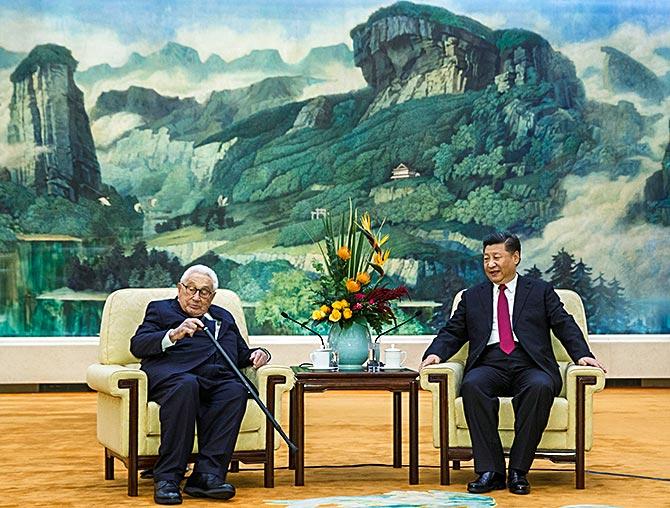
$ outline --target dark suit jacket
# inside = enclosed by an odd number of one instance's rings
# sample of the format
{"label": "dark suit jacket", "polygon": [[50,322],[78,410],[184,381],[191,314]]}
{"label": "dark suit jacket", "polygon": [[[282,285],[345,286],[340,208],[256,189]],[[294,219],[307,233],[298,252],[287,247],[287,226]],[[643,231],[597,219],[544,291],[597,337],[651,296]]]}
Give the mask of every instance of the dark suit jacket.
{"label": "dark suit jacket", "polygon": [[[189,371],[205,362],[216,352],[216,348],[204,331],[198,331],[191,337],[185,337],[163,352],[161,343],[168,329],[176,329],[188,316],[181,308],[178,299],[171,299],[150,302],[147,308],[144,320],[131,339],[130,346],[131,353],[141,359],[141,369],[148,374],[150,389],[171,375]],[[230,312],[213,304],[209,309],[209,314],[221,324],[217,338],[219,343],[235,364],[239,367],[250,366],[250,355],[253,350],[249,348],[239,331]],[[225,367],[225,360],[219,357],[218,362]]]}
{"label": "dark suit jacket", "polygon": [[[542,280],[523,276],[519,276],[515,293],[512,326],[518,343],[537,365],[550,375],[554,382],[555,392],[559,394],[562,384],[558,366],[551,346],[550,331],[551,329],[574,361],[586,356],[593,357],[580,329],[570,314],[566,312],[561,301],[551,286]],[[453,315],[438,334],[424,354],[424,358],[431,354],[435,354],[443,361],[449,360],[469,340],[469,350],[465,368],[466,372],[474,366],[486,346],[491,334],[493,317],[493,285],[489,280],[465,291]]]}

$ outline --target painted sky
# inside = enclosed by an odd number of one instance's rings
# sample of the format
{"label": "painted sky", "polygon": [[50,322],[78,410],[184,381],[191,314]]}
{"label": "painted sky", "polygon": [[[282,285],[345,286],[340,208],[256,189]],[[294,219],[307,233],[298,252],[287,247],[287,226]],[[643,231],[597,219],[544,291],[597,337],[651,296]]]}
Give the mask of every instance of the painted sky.
{"label": "painted sky", "polygon": [[[244,55],[253,49],[277,48],[287,61],[294,62],[304,56],[309,48],[345,42],[350,44],[349,30],[379,8],[393,3],[374,0],[207,0],[189,2],[182,0],[22,0],[0,0],[0,17],[3,29],[0,33],[0,47],[15,51],[28,51],[37,44],[48,42],[64,44],[72,49],[80,62],[80,70],[101,62],[122,66],[132,51],[146,54],[159,48],[169,39],[195,47],[204,61],[213,52],[228,60]],[[624,25],[634,27],[652,36],[658,32],[670,47],[668,32],[670,3],[665,0],[552,0],[433,0],[425,3],[446,8],[456,13],[470,16],[493,28],[519,27],[537,31],[556,46],[560,46],[609,37]]]}

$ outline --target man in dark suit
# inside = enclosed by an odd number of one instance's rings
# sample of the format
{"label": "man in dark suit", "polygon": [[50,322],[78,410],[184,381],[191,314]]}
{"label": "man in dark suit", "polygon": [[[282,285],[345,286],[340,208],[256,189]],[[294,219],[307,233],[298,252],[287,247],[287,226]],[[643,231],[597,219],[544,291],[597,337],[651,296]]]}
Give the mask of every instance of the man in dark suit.
{"label": "man in dark suit", "polygon": [[480,493],[506,488],[505,459],[498,431],[499,396],[511,396],[515,415],[515,437],[510,453],[507,486],[513,494],[529,494],[530,485],[526,477],[547,422],[554,397],[561,392],[562,382],[551,344],[550,330],[554,332],[576,364],[595,366],[605,370],[591,352],[578,325],[566,311],[552,287],[542,280],[517,275],[516,269],[521,259],[521,246],[518,237],[506,232],[492,234],[483,241],[483,267],[488,280],[465,291],[454,313],[425,352],[421,367],[446,361],[469,341],[469,349],[461,389],[465,414],[471,438],[477,479],[468,484],[468,492]]}
{"label": "man in dark suit", "polygon": [[184,492],[192,496],[229,499],[235,495],[234,485],[224,482],[246,407],[247,395],[246,389],[226,364],[205,332],[205,326],[215,335],[219,343],[238,367],[253,366],[257,368],[267,363],[271,355],[263,348],[250,349],[241,335],[231,314],[226,310],[211,303],[218,285],[218,278],[213,270],[203,265],[196,265],[187,269],[179,281],[177,298],[152,302],[148,305],[144,320],[131,340],[130,351],[141,360],[141,369],[147,373],[149,387],[148,398],[160,404],[161,441],[158,460],[154,468],[154,501],[159,504],[180,504],[182,500],[179,484],[183,478],[189,456],[192,450],[196,423],[198,431],[198,453],[193,472],[186,481]]}

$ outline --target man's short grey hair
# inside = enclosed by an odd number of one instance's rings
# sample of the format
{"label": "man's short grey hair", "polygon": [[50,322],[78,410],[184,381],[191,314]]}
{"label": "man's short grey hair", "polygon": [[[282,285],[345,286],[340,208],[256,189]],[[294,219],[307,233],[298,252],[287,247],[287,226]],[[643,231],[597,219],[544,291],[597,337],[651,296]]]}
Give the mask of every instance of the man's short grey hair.
{"label": "man's short grey hair", "polygon": [[218,277],[214,271],[209,267],[204,265],[198,264],[199,265],[194,265],[186,269],[186,270],[181,277],[180,282],[184,285],[193,274],[202,274],[208,276],[212,281],[213,285],[213,289],[215,292],[218,288]]}

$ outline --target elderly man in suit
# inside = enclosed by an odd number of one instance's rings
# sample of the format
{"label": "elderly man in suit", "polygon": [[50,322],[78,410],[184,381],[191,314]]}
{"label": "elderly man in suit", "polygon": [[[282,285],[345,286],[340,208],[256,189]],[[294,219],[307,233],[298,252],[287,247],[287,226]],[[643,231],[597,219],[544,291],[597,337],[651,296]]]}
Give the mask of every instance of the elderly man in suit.
{"label": "elderly man in suit", "polygon": [[225,481],[227,472],[246,407],[247,390],[225,363],[204,330],[206,326],[238,367],[252,366],[257,368],[267,363],[271,355],[263,348],[250,349],[241,335],[231,314],[223,308],[211,304],[218,286],[218,278],[214,271],[203,265],[195,265],[185,271],[178,285],[178,298],[151,302],[148,306],[144,320],[131,340],[131,352],[141,360],[141,369],[146,372],[149,384],[149,399],[157,402],[160,406],[161,440],[158,459],[154,468],[154,501],[159,504],[181,504],[182,498],[179,485],[183,477],[193,445],[196,422],[198,430],[198,453],[193,472],[186,481],[184,492],[190,496],[229,499],[235,495],[235,487]]}
{"label": "elderly man in suit", "polygon": [[[542,280],[518,275],[516,270],[521,258],[521,246],[518,237],[506,232],[492,234],[483,241],[483,267],[488,280],[465,291],[453,315],[439,332],[424,354],[421,367],[446,361],[469,341],[469,350],[461,390],[466,418],[471,438],[477,479],[468,484],[468,492],[482,493],[507,487],[513,494],[528,494],[531,487],[526,477],[547,422],[554,397],[561,391],[562,383],[550,338],[551,329],[576,363],[604,368],[591,352],[578,325],[566,311],[552,287]],[[498,431],[499,398],[511,395],[515,416],[515,438],[510,451],[507,484],[504,453]]]}

